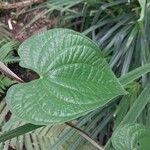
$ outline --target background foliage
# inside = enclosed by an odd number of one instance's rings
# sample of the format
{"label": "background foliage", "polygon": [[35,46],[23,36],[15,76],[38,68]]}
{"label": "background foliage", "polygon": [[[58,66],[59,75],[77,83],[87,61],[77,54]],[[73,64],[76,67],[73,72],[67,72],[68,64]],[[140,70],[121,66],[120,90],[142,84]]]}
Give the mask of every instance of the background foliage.
{"label": "background foliage", "polygon": [[[76,1],[68,0],[49,0],[40,4],[21,9],[18,11],[11,11],[10,15],[13,19],[18,20],[24,23],[23,28],[19,32],[19,36],[13,36],[7,26],[4,22],[0,23],[0,55],[0,61],[4,62],[8,67],[12,63],[19,61],[16,52],[19,43],[14,41],[15,38],[20,41],[20,35],[26,38],[26,32],[29,32],[28,28],[39,26],[39,20],[43,20],[43,17],[52,20],[56,19],[52,26],[42,27],[40,29],[44,30],[55,27],[64,27],[71,28],[82,33],[87,36],[88,36],[99,45],[99,46],[117,77],[121,77],[130,71],[145,64],[149,63],[150,57],[150,0],[96,0],[90,1],[86,0],[82,1],[80,0]],[[129,94],[114,100],[114,101],[105,108],[96,110],[87,115],[80,118],[74,121],[75,126],[82,128],[86,132],[94,139],[98,141],[101,145],[105,145],[114,130],[114,136],[112,136],[112,145],[108,141],[106,149],[119,149],[116,146],[116,134],[118,139],[117,130],[124,130],[126,126],[122,129],[118,126],[126,124],[135,123],[143,125],[147,129],[150,125],[150,119],[149,88],[149,75],[145,74],[139,79],[127,85],[126,88]],[[80,149],[95,149],[92,145],[87,142],[72,129],[64,125],[58,126],[47,126],[5,142],[1,143],[1,149],[11,147],[18,150],[25,148],[29,150],[47,149],[47,147],[51,147],[51,149],[67,149],[71,150]],[[11,115],[5,103],[5,91],[9,85],[13,84],[14,82],[0,74],[0,90],[1,94],[0,111],[1,112],[0,119],[0,124],[2,132],[18,127],[24,123],[12,116]],[[24,22],[26,18],[22,19],[24,15],[35,12],[38,11],[36,15],[25,24]],[[122,143],[124,139],[120,139]],[[122,133],[125,131],[119,131]]]}

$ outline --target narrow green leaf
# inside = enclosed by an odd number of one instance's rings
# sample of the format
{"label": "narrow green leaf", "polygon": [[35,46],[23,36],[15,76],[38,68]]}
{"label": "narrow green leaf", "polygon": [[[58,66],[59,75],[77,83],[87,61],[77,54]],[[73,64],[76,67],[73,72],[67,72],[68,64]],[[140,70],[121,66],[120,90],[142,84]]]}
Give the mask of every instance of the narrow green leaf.
{"label": "narrow green leaf", "polygon": [[[18,42],[14,41],[10,41],[12,42],[8,42],[2,45],[2,47],[0,47],[0,55],[1,53],[0,57],[0,61],[3,61],[1,62],[5,61],[5,58],[6,60],[8,55],[9,56],[10,52],[12,52],[17,45],[18,47]],[[12,57],[12,56],[11,55],[11,57]],[[8,58],[9,58],[10,57],[8,57]]]}
{"label": "narrow green leaf", "polygon": [[0,143],[5,141],[11,139],[20,135],[22,135],[36,129],[42,127],[42,126],[35,125],[31,124],[28,124],[24,125],[12,130],[2,134],[1,136],[0,134]]}
{"label": "narrow green leaf", "polygon": [[98,3],[100,3],[101,0],[83,0],[86,2],[90,4],[90,5],[94,5]]}
{"label": "narrow green leaf", "polygon": [[121,124],[125,124],[134,123],[141,113],[145,107],[146,105],[150,100],[150,91],[149,93],[150,89],[150,83],[141,93],[137,99],[133,104],[129,111],[128,111],[127,115],[126,115],[121,123]]}
{"label": "narrow green leaf", "polygon": [[146,4],[146,0],[138,0],[141,7],[141,12],[140,17],[138,21],[140,22],[143,21],[143,20],[145,16]]}
{"label": "narrow green leaf", "polygon": [[124,75],[119,78],[120,83],[124,86],[132,82],[140,77],[145,74],[149,72],[150,72],[150,64],[146,64],[142,66],[136,69],[135,69],[132,71]]}

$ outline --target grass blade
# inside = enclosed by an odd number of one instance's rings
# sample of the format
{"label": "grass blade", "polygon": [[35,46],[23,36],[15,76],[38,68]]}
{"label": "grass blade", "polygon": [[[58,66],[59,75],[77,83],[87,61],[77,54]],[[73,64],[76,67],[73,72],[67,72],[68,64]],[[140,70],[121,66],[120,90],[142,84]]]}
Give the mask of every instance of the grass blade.
{"label": "grass blade", "polygon": [[134,70],[119,78],[120,83],[124,86],[125,86],[135,80],[142,76],[142,75],[147,73],[150,72],[150,64],[146,64],[136,69],[134,69]]}
{"label": "grass blade", "polygon": [[13,138],[16,137],[17,137],[24,134],[39,128],[43,126],[41,126],[30,124],[26,124],[24,125],[19,127],[7,132],[2,134],[1,136],[0,134],[0,143]]}

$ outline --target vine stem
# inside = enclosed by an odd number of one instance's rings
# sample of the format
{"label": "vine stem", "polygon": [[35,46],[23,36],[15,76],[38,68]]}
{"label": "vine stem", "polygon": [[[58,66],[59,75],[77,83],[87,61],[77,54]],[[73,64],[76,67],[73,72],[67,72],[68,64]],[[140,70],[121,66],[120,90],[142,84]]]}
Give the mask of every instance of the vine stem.
{"label": "vine stem", "polygon": [[[77,127],[70,122],[65,122],[66,125],[70,126],[70,127],[75,129],[80,135],[88,141],[99,150],[104,150],[102,146],[101,146],[94,140],[85,132],[81,129]],[[0,62],[0,72],[7,76],[8,77],[18,82],[19,83],[24,83],[24,81],[20,78],[6,66],[4,63]]]}
{"label": "vine stem", "polygon": [[23,83],[24,81],[20,78],[8,68],[5,64],[0,61],[0,72],[10,78],[18,82],[19,83]]}
{"label": "vine stem", "polygon": [[64,123],[73,128],[83,137],[93,145],[99,150],[104,150],[102,146],[101,146],[95,141],[85,132],[79,128],[75,126],[71,123],[69,122]]}

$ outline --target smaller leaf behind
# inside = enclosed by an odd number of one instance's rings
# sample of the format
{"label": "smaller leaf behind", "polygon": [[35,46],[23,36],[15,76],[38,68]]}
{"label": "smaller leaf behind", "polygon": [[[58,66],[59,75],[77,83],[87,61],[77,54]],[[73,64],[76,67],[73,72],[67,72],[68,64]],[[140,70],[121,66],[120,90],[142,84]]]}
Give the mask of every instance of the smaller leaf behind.
{"label": "smaller leaf behind", "polygon": [[149,145],[150,137],[150,133],[149,129],[142,125],[138,124],[125,124],[127,125],[120,126],[114,133],[112,137],[112,143],[113,147],[117,150],[149,150],[149,146],[147,145]]}

